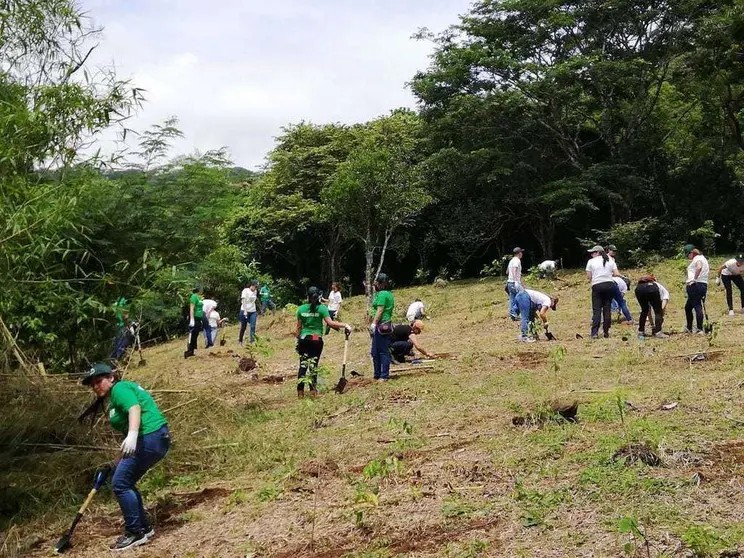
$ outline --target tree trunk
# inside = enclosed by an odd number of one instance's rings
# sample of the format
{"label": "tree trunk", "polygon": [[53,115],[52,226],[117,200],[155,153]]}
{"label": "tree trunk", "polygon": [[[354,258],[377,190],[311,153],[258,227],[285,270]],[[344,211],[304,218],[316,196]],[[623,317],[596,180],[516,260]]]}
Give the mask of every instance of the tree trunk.
{"label": "tree trunk", "polygon": [[374,248],[371,237],[370,231],[368,229],[364,244],[365,248],[366,263],[365,268],[365,285],[367,301],[367,313],[368,315],[372,305],[374,291],[373,282],[373,264]]}

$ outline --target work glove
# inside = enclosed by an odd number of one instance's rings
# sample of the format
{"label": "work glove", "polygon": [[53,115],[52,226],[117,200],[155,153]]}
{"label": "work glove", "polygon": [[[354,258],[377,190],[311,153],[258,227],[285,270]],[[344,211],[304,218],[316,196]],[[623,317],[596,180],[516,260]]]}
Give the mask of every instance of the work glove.
{"label": "work glove", "polygon": [[138,435],[138,431],[129,431],[126,437],[121,445],[121,452],[123,457],[128,457],[134,454],[136,450]]}
{"label": "work glove", "polygon": [[376,331],[376,324],[372,323],[374,324],[370,324],[370,329],[369,327],[370,335],[374,335]]}
{"label": "work glove", "polygon": [[546,331],[549,327],[549,323],[548,322],[545,322],[544,321],[543,326]]}
{"label": "work glove", "polygon": [[189,326],[190,328],[194,328],[195,326],[195,321],[192,317],[189,322]]}
{"label": "work glove", "polygon": [[350,324],[345,324],[344,329],[346,335],[350,335],[352,331],[352,328]]}
{"label": "work glove", "polygon": [[718,276],[717,278],[716,276],[715,282],[717,286],[720,286],[721,282],[720,276]]}

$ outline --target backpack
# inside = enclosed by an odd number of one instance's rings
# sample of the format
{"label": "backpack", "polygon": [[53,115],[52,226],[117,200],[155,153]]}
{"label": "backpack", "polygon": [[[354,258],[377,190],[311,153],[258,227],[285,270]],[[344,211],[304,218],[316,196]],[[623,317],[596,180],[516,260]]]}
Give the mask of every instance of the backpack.
{"label": "backpack", "polygon": [[656,277],[652,274],[647,274],[638,279],[638,283],[640,284],[645,283],[656,282]]}

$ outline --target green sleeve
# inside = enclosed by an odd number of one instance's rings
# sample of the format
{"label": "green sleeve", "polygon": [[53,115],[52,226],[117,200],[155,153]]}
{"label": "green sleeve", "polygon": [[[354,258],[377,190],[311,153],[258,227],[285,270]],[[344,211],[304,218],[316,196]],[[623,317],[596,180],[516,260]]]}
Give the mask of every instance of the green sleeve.
{"label": "green sleeve", "polygon": [[190,300],[190,304],[192,304],[196,305],[199,301],[198,295],[194,293],[194,294],[191,295]]}
{"label": "green sleeve", "polygon": [[132,386],[126,384],[118,383],[112,388],[111,395],[111,405],[121,409],[127,412],[134,406],[140,404],[134,389]]}

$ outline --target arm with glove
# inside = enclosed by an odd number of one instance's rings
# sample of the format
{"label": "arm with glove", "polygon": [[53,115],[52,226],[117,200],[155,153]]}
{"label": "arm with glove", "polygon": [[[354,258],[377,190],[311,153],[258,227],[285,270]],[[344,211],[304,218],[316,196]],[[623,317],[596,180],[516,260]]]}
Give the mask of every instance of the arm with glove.
{"label": "arm with glove", "polygon": [[136,450],[141,420],[141,409],[140,405],[133,405],[128,412],[128,432],[124,440],[121,445],[121,453],[122,457],[128,457],[134,454]]}

